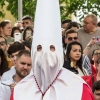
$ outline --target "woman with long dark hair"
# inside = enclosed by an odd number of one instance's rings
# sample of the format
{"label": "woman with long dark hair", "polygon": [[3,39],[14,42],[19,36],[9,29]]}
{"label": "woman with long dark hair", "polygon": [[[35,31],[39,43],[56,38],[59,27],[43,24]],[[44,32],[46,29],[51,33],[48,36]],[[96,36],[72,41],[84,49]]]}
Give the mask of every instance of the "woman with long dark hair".
{"label": "woman with long dark hair", "polygon": [[82,66],[82,58],[83,50],[82,46],[79,42],[73,41],[75,42],[72,42],[68,44],[66,56],[68,62],[69,61],[70,62],[70,66],[76,71],[79,76],[83,76],[88,74],[87,73],[86,68],[85,70]]}
{"label": "woman with long dark hair", "polygon": [[0,77],[1,77],[3,73],[9,70],[8,65],[5,54],[4,53],[2,49],[0,47]]}

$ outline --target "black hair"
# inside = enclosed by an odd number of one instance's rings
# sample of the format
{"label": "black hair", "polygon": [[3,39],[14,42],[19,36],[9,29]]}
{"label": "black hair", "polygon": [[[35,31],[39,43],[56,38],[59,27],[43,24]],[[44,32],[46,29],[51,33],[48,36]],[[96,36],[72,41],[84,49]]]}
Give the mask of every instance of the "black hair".
{"label": "black hair", "polygon": [[77,62],[76,65],[76,67],[77,65],[84,74],[82,67],[82,58],[83,50],[82,46],[79,42],[75,41],[72,42],[68,44],[66,56],[67,60],[71,62],[70,55],[69,55],[73,45],[79,45],[81,48],[81,53],[82,53],[80,58]]}
{"label": "black hair", "polygon": [[[93,49],[92,56],[93,57],[95,51],[100,49],[95,49],[94,51]],[[94,64],[94,60],[93,62],[92,57],[90,60],[91,64]]]}
{"label": "black hair", "polygon": [[79,28],[79,26],[77,22],[70,22],[66,28],[66,30],[71,29],[73,27],[75,27]]}
{"label": "black hair", "polygon": [[19,30],[20,34],[21,32],[20,28],[15,26],[15,27],[12,28],[11,37],[14,37],[14,32],[15,30]]}
{"label": "black hair", "polygon": [[25,46],[29,48],[31,52],[31,47],[32,43],[28,41],[23,41],[25,42],[22,42]]}
{"label": "black hair", "polygon": [[72,21],[69,19],[67,19],[63,21],[62,20],[62,24],[68,23]]}
{"label": "black hair", "polygon": [[0,36],[0,38],[4,38],[6,44],[7,44],[7,40],[2,36]]}
{"label": "black hair", "polygon": [[65,34],[65,38],[67,38],[68,34],[77,33],[78,35],[77,31],[73,30],[74,29],[70,29],[66,31]]}
{"label": "black hair", "polygon": [[33,30],[31,26],[27,26],[24,31],[23,34],[23,40],[27,40],[25,39],[26,35],[26,31],[28,30],[31,30],[33,36]]}
{"label": "black hair", "polygon": [[95,90],[100,90],[100,80],[99,80],[95,82],[94,83],[92,87],[92,91],[94,94]]}
{"label": "black hair", "polygon": [[1,48],[0,49],[0,54],[1,60],[0,71],[0,75],[1,77],[3,73],[9,70],[8,65],[8,64],[5,54]]}
{"label": "black hair", "polygon": [[27,50],[22,50],[18,53],[17,58],[18,59],[23,55],[30,57],[31,57],[31,53]]}
{"label": "black hair", "polygon": [[18,42],[14,42],[11,46],[10,44],[10,48],[9,46],[7,53],[8,52],[9,55],[11,55],[11,54],[21,50],[25,50],[25,47],[22,43]]}
{"label": "black hair", "polygon": [[32,21],[32,17],[31,17],[28,15],[25,16],[21,19],[24,20],[28,20]]}
{"label": "black hair", "polygon": [[97,24],[97,26],[99,26],[100,28],[100,20]]}

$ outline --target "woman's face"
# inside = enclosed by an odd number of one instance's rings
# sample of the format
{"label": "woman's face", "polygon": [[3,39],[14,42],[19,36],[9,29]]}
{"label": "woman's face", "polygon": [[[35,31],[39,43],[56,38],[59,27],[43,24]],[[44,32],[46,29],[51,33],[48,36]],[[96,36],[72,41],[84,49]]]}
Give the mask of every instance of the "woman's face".
{"label": "woman's face", "polygon": [[27,40],[27,38],[32,36],[33,34],[31,30],[26,30],[25,40],[26,38]]}
{"label": "woman's face", "polygon": [[81,47],[78,45],[72,45],[72,46],[69,56],[72,62],[73,61],[77,61],[81,58],[82,52]]}
{"label": "woman's face", "polygon": [[12,27],[11,23],[7,23],[9,24],[5,24],[7,25],[3,28],[1,28],[2,34],[4,34],[4,36],[11,36]]}

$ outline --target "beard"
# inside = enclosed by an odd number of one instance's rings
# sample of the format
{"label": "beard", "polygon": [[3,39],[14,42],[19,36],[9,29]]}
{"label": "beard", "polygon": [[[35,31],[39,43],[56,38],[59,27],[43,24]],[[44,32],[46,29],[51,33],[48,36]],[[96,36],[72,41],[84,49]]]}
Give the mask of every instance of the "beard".
{"label": "beard", "polygon": [[19,77],[23,78],[27,76],[29,74],[27,70],[25,69],[24,69],[20,71],[16,70],[16,73]]}

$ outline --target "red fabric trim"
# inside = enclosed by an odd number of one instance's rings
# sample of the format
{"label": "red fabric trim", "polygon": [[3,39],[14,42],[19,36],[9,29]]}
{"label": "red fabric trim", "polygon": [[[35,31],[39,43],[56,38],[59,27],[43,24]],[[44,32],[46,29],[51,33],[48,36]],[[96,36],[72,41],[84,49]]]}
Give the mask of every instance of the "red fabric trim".
{"label": "red fabric trim", "polygon": [[[82,76],[82,77],[88,85],[92,88],[92,75],[88,76]],[[94,83],[96,80],[96,73],[94,76]]]}
{"label": "red fabric trim", "polygon": [[14,93],[14,89],[11,93],[10,98],[10,100],[14,100],[13,95]]}
{"label": "red fabric trim", "polygon": [[95,66],[91,64],[92,75],[96,74],[97,72],[97,70]]}
{"label": "red fabric trim", "polygon": [[83,84],[83,88],[82,99],[80,100],[94,100],[94,97],[91,90],[90,89],[86,84]]}

